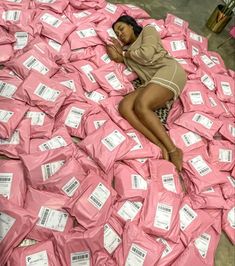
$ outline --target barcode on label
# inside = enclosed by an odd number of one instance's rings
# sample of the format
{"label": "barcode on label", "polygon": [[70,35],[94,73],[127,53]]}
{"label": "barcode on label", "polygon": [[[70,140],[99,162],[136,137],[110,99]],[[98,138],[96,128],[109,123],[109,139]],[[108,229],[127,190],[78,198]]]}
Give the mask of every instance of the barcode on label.
{"label": "barcode on label", "polygon": [[146,190],[147,188],[147,183],[145,179],[141,176],[136,174],[132,174],[131,177],[132,185],[132,189],[141,189]]}
{"label": "barcode on label", "polygon": [[11,84],[4,82],[0,80],[0,96],[2,96],[8,98],[12,98],[12,97],[15,92],[17,88],[17,87]]}
{"label": "barcode on label", "polygon": [[4,110],[0,109],[0,122],[5,123],[7,123],[11,118],[14,114],[14,112],[6,110]]}
{"label": "barcode on label", "polygon": [[232,161],[233,151],[228,149],[219,149],[219,161],[222,162],[229,162],[231,163]]}
{"label": "barcode on label", "polygon": [[206,74],[204,74],[201,78],[202,83],[210,90],[214,90],[215,89],[215,85],[214,82],[211,77],[210,77]]}
{"label": "barcode on label", "polygon": [[50,212],[50,209],[45,208],[44,211],[43,215],[42,213],[41,222],[40,220],[41,225],[44,225],[46,222]]}
{"label": "barcode on label", "polygon": [[228,96],[232,96],[233,95],[230,84],[227,82],[222,81],[221,83],[221,87],[224,95]]}
{"label": "barcode on label", "polygon": [[192,104],[197,105],[199,105],[204,104],[204,103],[201,92],[199,91],[193,91],[189,92],[190,99]]}
{"label": "barcode on label", "polygon": [[89,197],[88,200],[91,204],[99,210],[102,208],[109,197],[110,195],[110,191],[101,183],[99,183],[95,189]]}
{"label": "barcode on label", "polygon": [[0,137],[0,145],[18,145],[20,142],[20,135],[18,130],[17,130],[12,134],[11,138],[7,139],[1,139]]}
{"label": "barcode on label", "polygon": [[105,8],[105,10],[106,10],[113,14],[116,12],[117,8],[117,6],[113,4],[109,3],[108,2]]}
{"label": "barcode on label", "polygon": [[133,246],[135,245],[132,245],[131,250],[139,256],[143,258],[145,258],[146,254],[146,252],[143,252],[141,248],[140,250],[139,246],[138,248],[137,245]]}
{"label": "barcode on label", "polygon": [[193,116],[192,121],[193,121],[198,123],[202,125],[206,128],[209,129],[212,127],[213,123],[214,122],[205,116],[201,114],[197,114],[197,113]]}
{"label": "barcode on label", "polygon": [[176,192],[175,182],[174,179],[174,175],[172,174],[165,174],[167,175],[162,175],[162,181],[164,188],[165,188],[169,191]]}
{"label": "barcode on label", "polygon": [[113,132],[101,140],[102,143],[107,147],[109,151],[112,151],[122,143],[126,139],[125,136],[122,135],[118,130],[114,130]]}
{"label": "barcode on label", "polygon": [[184,40],[180,40],[178,41],[172,41],[170,42],[172,51],[186,50],[186,48]]}
{"label": "barcode on label", "polygon": [[154,222],[154,226],[163,230],[169,231],[168,230],[170,229],[171,219],[173,211],[173,207],[170,205],[163,203],[158,203],[157,205]]}
{"label": "barcode on label", "polygon": [[190,32],[190,38],[199,42],[202,42],[203,38],[202,40],[202,36],[199,35],[194,33]]}
{"label": "barcode on label", "polygon": [[70,256],[70,266],[88,266],[92,265],[90,263],[90,252],[88,251],[81,251],[79,252],[71,253]]}
{"label": "barcode on label", "polygon": [[206,55],[202,55],[201,58],[204,63],[210,68],[214,67],[216,64]]}
{"label": "barcode on label", "polygon": [[90,29],[86,29],[77,31],[76,32],[80,38],[84,38],[93,37],[97,36],[97,34],[94,28],[88,28]]}
{"label": "barcode on label", "polygon": [[55,136],[55,137],[48,141],[39,145],[39,149],[42,151],[54,149],[57,149],[58,148],[67,146],[67,144],[63,137],[59,136]]}
{"label": "barcode on label", "polygon": [[110,72],[112,73],[107,73],[109,74],[105,75],[105,78],[110,85],[111,85],[114,90],[119,90],[123,88],[123,85],[122,84],[114,72]]}
{"label": "barcode on label", "polygon": [[229,131],[234,138],[235,136],[235,127],[230,124],[229,123],[228,129],[229,127]]}
{"label": "barcode on label", "polygon": [[67,116],[65,121],[65,125],[73,128],[78,128],[80,124],[82,117],[85,111],[84,109],[81,109],[77,107],[72,106]]}
{"label": "barcode on label", "polygon": [[161,243],[165,245],[165,249],[161,257],[162,258],[163,258],[169,254],[170,252],[171,254],[172,249],[168,242],[164,239],[162,238],[157,238],[156,240]]}
{"label": "barcode on label", "polygon": [[40,83],[35,90],[34,93],[35,94],[43,99],[47,101],[55,102],[59,96],[60,95],[60,91],[53,89],[49,87],[44,84]]}
{"label": "barcode on label", "polygon": [[57,28],[62,24],[62,20],[59,19],[50,14],[46,13],[39,19],[44,22],[45,22],[53,27]]}
{"label": "barcode on label", "polygon": [[2,14],[2,18],[6,21],[18,21],[20,19],[21,11],[19,10],[7,10],[9,11],[4,11]]}
{"label": "barcode on label", "polygon": [[186,133],[181,136],[184,142],[187,147],[192,145],[201,141],[202,139],[199,135],[193,132],[188,132]]}
{"label": "barcode on label", "polygon": [[199,155],[194,158],[188,161],[190,162],[190,163],[198,173],[202,176],[204,176],[211,172],[212,172],[212,170],[205,161],[200,155]]}
{"label": "barcode on label", "polygon": [[93,69],[92,66],[91,66],[87,64],[87,65],[82,66],[81,68],[84,73],[85,73],[88,78],[92,83],[96,83],[96,81],[92,74],[90,73]]}
{"label": "barcode on label", "polygon": [[204,233],[200,235],[194,242],[194,243],[200,254],[203,258],[205,258],[207,254],[211,238],[212,237],[208,234]]}
{"label": "barcode on label", "polygon": [[33,56],[31,56],[23,62],[23,65],[28,69],[33,69],[39,72],[44,75],[50,70],[44,65],[36,58]]}
{"label": "barcode on label", "polygon": [[48,178],[56,173],[63,165],[65,161],[63,160],[59,160],[61,161],[58,161],[42,165],[41,167],[43,179],[44,181],[48,179]]}
{"label": "barcode on label", "polygon": [[181,230],[185,230],[197,217],[197,214],[191,207],[186,204],[180,209],[180,224]]}
{"label": "barcode on label", "polygon": [[78,255],[73,255],[72,258],[73,261],[78,261],[85,260],[89,259],[89,254],[82,254]]}
{"label": "barcode on label", "polygon": [[174,17],[174,24],[175,24],[182,27],[184,22],[182,19],[176,17],[175,19]]}
{"label": "barcode on label", "polygon": [[74,177],[70,180],[69,181],[69,182],[65,184],[65,185],[62,189],[67,195],[71,197],[72,196],[73,196],[80,184],[80,182]]}

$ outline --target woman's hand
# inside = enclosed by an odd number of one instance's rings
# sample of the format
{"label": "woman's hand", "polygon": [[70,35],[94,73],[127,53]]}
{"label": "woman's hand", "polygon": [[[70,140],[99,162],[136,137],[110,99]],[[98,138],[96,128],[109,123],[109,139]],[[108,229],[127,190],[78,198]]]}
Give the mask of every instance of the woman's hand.
{"label": "woman's hand", "polygon": [[121,45],[117,39],[112,37],[110,37],[109,41],[110,41],[120,55],[122,55],[123,50]]}
{"label": "woman's hand", "polygon": [[111,60],[115,61],[117,63],[122,63],[124,62],[122,54],[119,54],[114,46],[112,45],[107,44],[106,47],[107,53]]}

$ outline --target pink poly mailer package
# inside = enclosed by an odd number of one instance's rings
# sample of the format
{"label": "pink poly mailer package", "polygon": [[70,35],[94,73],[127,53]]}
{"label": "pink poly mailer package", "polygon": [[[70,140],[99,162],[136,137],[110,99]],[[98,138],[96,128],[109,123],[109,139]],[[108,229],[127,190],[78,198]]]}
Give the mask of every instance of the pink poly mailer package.
{"label": "pink poly mailer package", "polygon": [[69,2],[69,0],[55,0],[57,1],[51,0],[34,0],[32,3],[32,4],[35,8],[46,9],[51,10],[57,13],[63,13],[63,12],[67,6]]}
{"label": "pink poly mailer package", "polygon": [[39,73],[32,71],[28,77],[24,81],[20,87],[14,95],[14,98],[20,100],[27,102],[29,105],[38,107],[50,116],[53,117],[56,115],[63,103],[67,95],[66,96],[65,88],[60,84],[46,77]]}
{"label": "pink poly mailer package", "polygon": [[142,176],[150,177],[148,176],[150,176],[149,165],[149,158],[140,158],[136,159],[128,160],[123,160],[123,162],[129,166],[137,172]]}
{"label": "pink poly mailer package", "polygon": [[[120,265],[124,265],[129,266],[133,265],[152,266],[156,265],[162,254],[164,250],[164,245],[154,240],[133,223],[129,222],[125,227],[123,234],[122,250],[119,251],[123,253],[123,264],[121,260],[119,261]],[[118,257],[118,252],[116,256],[119,259],[122,257]]]}
{"label": "pink poly mailer package", "polygon": [[190,75],[188,75],[188,79],[192,80],[196,79],[200,79],[202,83],[203,83],[205,87],[211,91],[214,91],[216,86],[213,78],[213,74],[206,70],[203,70],[205,69],[199,67],[196,72]]}
{"label": "pink poly mailer package", "polygon": [[123,13],[124,11],[121,5],[118,5],[107,2],[106,6],[100,10],[106,17],[108,17],[112,18],[113,21],[117,20]]}
{"label": "pink poly mailer package", "polygon": [[29,211],[39,219],[36,224],[27,237],[40,241],[51,239],[53,232],[62,232],[66,233],[72,229],[73,225],[73,219],[66,211],[62,209],[65,203],[67,198],[64,196],[57,194],[44,191],[39,191],[32,188],[28,186],[24,208]]}
{"label": "pink poly mailer package", "polygon": [[218,52],[212,51],[208,51],[208,55],[209,54],[211,60],[217,64],[217,67],[218,65],[221,69],[221,72],[228,73],[229,75],[229,70],[227,70],[224,62],[221,56]]}
{"label": "pink poly mailer package", "polygon": [[226,120],[228,121],[223,121],[223,124],[219,131],[219,132],[223,137],[227,139],[234,144],[235,144],[235,123],[232,121]]}
{"label": "pink poly mailer package", "polygon": [[115,163],[114,166],[114,187],[119,196],[121,200],[128,199],[134,200],[138,201],[138,200],[142,201],[146,196],[148,184],[148,181],[131,168],[128,166],[122,163]]}
{"label": "pink poly mailer package", "polygon": [[216,93],[219,99],[224,102],[229,102],[235,104],[235,91],[234,78],[231,77],[227,75],[216,74],[215,76],[214,74],[214,78],[216,85]]}
{"label": "pink poly mailer package", "polygon": [[112,206],[116,198],[116,193],[114,189],[109,185],[100,177],[99,177],[94,173],[90,173],[82,183],[78,189],[76,196],[67,201],[64,207],[70,214],[76,218],[77,222],[87,229],[104,224],[107,220],[111,214],[112,210]]}
{"label": "pink poly mailer package", "polygon": [[37,107],[30,107],[26,114],[26,118],[30,121],[30,138],[47,138],[51,137],[52,132],[54,125],[54,120],[53,118],[49,116],[40,109]]}
{"label": "pink poly mailer package", "polygon": [[0,102],[0,138],[6,139],[11,137],[13,133],[23,118],[29,107],[21,102],[19,101],[14,100],[10,99],[1,99]]}
{"label": "pink poly mailer package", "polygon": [[86,178],[86,174],[82,168],[79,164],[76,159],[72,158],[67,162],[66,162],[63,168],[48,179],[43,182],[37,186],[37,189],[43,190],[59,194],[61,194],[68,197],[73,197],[76,192],[81,184],[82,180]]}
{"label": "pink poly mailer package", "polygon": [[15,248],[9,259],[6,266],[32,265],[43,265],[58,266],[58,261],[52,242],[48,240],[49,241],[43,241],[36,244],[25,247],[19,247]]}
{"label": "pink poly mailer package", "polygon": [[19,158],[21,154],[27,154],[29,153],[30,141],[30,124],[28,120],[27,119],[23,119],[15,130],[10,138],[6,139],[4,139],[0,138],[0,154],[7,156],[11,158],[17,159]]}
{"label": "pink poly mailer package", "polygon": [[101,88],[98,89],[91,92],[84,92],[84,94],[80,97],[83,99],[88,103],[94,106],[95,105],[100,105],[100,101],[101,101],[108,98],[108,96],[107,92],[106,92]]}
{"label": "pink poly mailer package", "polygon": [[188,22],[172,14],[168,13],[166,18],[165,21],[165,26],[168,32],[167,35],[171,36],[178,35],[185,35],[189,24]]}
{"label": "pink poly mailer package", "polygon": [[6,73],[8,72],[1,71],[0,74],[0,89],[1,87],[0,94],[0,101],[3,97],[3,99],[8,98],[12,98],[14,94],[22,82],[22,80],[16,76],[12,74],[9,73],[11,72]]}
{"label": "pink poly mailer package", "polygon": [[112,20],[108,19],[104,20],[106,21],[101,21],[96,27],[96,31],[99,37],[103,42],[104,44],[107,43],[111,44],[110,39],[110,38],[114,38],[117,39],[117,36],[112,27],[112,25],[113,17]]}
{"label": "pink poly mailer package", "polygon": [[55,247],[58,252],[58,256],[60,260],[62,266],[75,265],[97,265],[93,263],[93,256],[100,251],[104,250],[103,245],[103,239],[104,231],[103,226],[98,226],[100,227],[95,227],[87,230],[83,232],[76,231],[76,228],[74,228],[74,231],[70,233],[53,233],[53,243]]}
{"label": "pink poly mailer package", "polygon": [[207,139],[212,140],[215,133],[219,130],[223,123],[222,122],[207,114],[202,112],[196,111],[198,112],[193,112],[185,113],[178,118],[174,123],[180,126],[182,126],[194,132]]}
{"label": "pink poly mailer package", "polygon": [[187,30],[187,34],[186,36],[187,42],[195,43],[196,44],[203,50],[207,51],[208,43],[208,39],[200,35],[199,35],[191,30],[191,29],[188,28]]}
{"label": "pink poly mailer package", "polygon": [[150,18],[150,15],[143,9],[135,5],[129,4],[118,4],[117,6],[122,8],[127,15],[131,16],[136,19],[143,18]]}
{"label": "pink poly mailer package", "polygon": [[227,201],[226,201],[229,206],[229,209],[225,210],[223,210],[222,221],[222,228],[225,232],[230,240],[233,244],[234,246],[235,244],[235,205],[234,198],[229,198],[231,199],[227,199]]}
{"label": "pink poly mailer package", "polygon": [[0,246],[0,260],[2,265],[5,265],[8,259],[14,248],[18,246],[25,237],[31,231],[37,220],[37,216],[33,216],[32,213],[12,203],[8,200],[0,196],[0,225],[1,229],[0,238],[1,241]]}
{"label": "pink poly mailer package", "polygon": [[209,103],[209,109],[207,109],[209,114],[210,114],[215,117],[220,117],[222,116],[229,117],[233,116],[230,113],[230,112],[224,103],[218,99],[217,95],[213,92],[208,91],[207,95]]}
{"label": "pink poly mailer package", "polygon": [[98,129],[79,143],[79,147],[83,149],[103,170],[105,172],[109,171],[113,165],[116,160],[121,160],[124,155],[133,147],[134,141],[128,135],[124,133],[122,129],[112,122],[108,120],[103,126]]}
{"label": "pink poly mailer package", "polygon": [[146,199],[145,199],[140,218],[140,222],[139,226],[147,233],[170,240],[177,243],[180,236],[179,210],[181,203],[181,196],[177,194],[170,191],[161,191],[158,186],[158,183],[153,181],[149,185]]}
{"label": "pink poly mailer package", "polygon": [[25,198],[26,190],[26,185],[24,177],[23,166],[22,162],[19,160],[5,160],[1,159],[0,162],[0,195],[1,195],[9,200],[13,203],[21,207],[23,207]]}
{"label": "pink poly mailer package", "polygon": [[59,127],[53,131],[50,138],[48,139],[44,138],[36,139],[31,139],[30,144],[30,153],[34,153],[35,152],[51,150],[56,149],[63,147],[70,146],[70,145],[73,146],[73,142],[72,139],[68,133],[67,129],[64,127]]}
{"label": "pink poly mailer package", "polygon": [[172,37],[168,37],[163,39],[162,42],[164,48],[168,51],[171,56],[178,58],[190,58],[190,57],[187,46],[186,42],[183,35],[182,36]]}
{"label": "pink poly mailer package", "polygon": [[221,187],[224,198],[231,198],[235,196],[235,177],[230,176],[229,173],[225,173],[228,175],[226,175],[227,179],[227,182],[221,185]]}
{"label": "pink poly mailer package", "polygon": [[213,217],[204,210],[199,209],[195,210],[194,210],[191,205],[190,200],[187,195],[183,200],[181,207],[179,211],[180,219],[181,239],[186,246],[193,240],[194,240],[202,234],[206,230],[212,225],[213,221]]}
{"label": "pink poly mailer package", "polygon": [[140,23],[144,28],[147,25],[151,25],[155,27],[155,28],[158,32],[161,38],[164,38],[166,36],[167,32],[167,31],[164,24],[164,20],[162,19],[158,20],[150,18],[151,19],[145,19],[141,22]]}
{"label": "pink poly mailer package", "polygon": [[182,188],[179,176],[175,167],[172,163],[166,160],[152,159],[150,159],[149,162],[150,173],[151,179],[157,182],[158,184],[159,190],[163,191],[165,190],[179,194],[183,193]]}
{"label": "pink poly mailer package", "polygon": [[46,180],[59,171],[61,167],[63,167],[66,162],[67,161],[71,158],[74,152],[74,149],[70,146],[66,147],[62,147],[58,149],[55,149],[42,152],[41,151],[36,153],[24,155],[21,155],[21,159],[24,165],[25,169],[25,175],[29,184],[34,187]]}
{"label": "pink poly mailer package", "polygon": [[106,49],[104,45],[98,45],[94,47],[94,50],[95,54],[92,58],[91,56],[91,61],[96,65],[100,67],[100,66],[112,63],[111,59],[110,58],[107,53]]}
{"label": "pink poly mailer package", "polygon": [[0,45],[8,44],[16,42],[15,41],[15,37],[7,31],[2,27],[0,29]]}
{"label": "pink poly mailer package", "polygon": [[44,54],[35,49],[31,49],[18,57],[13,59],[6,63],[6,66],[13,70],[15,72],[20,76],[25,79],[29,74],[31,69],[33,69],[43,75],[47,75],[45,76],[50,77],[53,75],[57,72],[59,68],[57,64],[52,61],[48,58],[45,57]]}

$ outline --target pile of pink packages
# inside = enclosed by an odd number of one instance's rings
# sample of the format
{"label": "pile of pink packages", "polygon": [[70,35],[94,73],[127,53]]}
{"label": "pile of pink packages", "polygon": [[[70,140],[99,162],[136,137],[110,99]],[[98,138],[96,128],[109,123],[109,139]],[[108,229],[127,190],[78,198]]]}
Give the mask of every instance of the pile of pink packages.
{"label": "pile of pink packages", "polygon": [[[0,154],[9,157],[0,161],[0,261],[2,266],[70,266],[171,266],[193,265],[197,266],[214,265],[214,257],[222,229],[235,245],[235,149],[235,90],[234,83],[235,71],[227,70],[219,53],[208,51],[208,40],[191,30],[187,22],[171,14],[164,20],[154,20],[143,10],[135,6],[126,4],[112,4],[102,0],[2,0],[0,4],[0,63],[5,66],[0,72]],[[182,175],[186,191],[182,187],[178,174],[173,164],[162,159],[161,151],[118,114],[118,105],[125,95],[134,90],[133,83],[137,75],[122,64],[113,63],[106,53],[105,45],[109,37],[116,37],[111,25],[119,16],[125,14],[132,16],[143,26],[150,24],[159,32],[164,47],[183,67],[188,75],[187,83],[179,99],[174,103],[167,120],[166,127],[172,139],[185,152]]]}

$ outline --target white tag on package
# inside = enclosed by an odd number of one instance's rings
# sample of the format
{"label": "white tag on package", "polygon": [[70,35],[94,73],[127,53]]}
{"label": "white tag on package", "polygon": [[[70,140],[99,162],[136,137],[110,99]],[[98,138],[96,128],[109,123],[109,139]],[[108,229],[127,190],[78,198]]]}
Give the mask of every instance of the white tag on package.
{"label": "white tag on package", "polygon": [[162,229],[166,231],[170,230],[171,218],[173,212],[173,208],[171,205],[163,203],[158,203],[156,210],[156,212],[154,222],[154,227]]}
{"label": "white tag on package", "polygon": [[198,237],[195,241],[194,243],[198,250],[200,254],[203,258],[206,258],[210,243],[211,237],[209,234],[204,233]]}
{"label": "white tag on package", "polygon": [[101,209],[109,197],[110,195],[110,191],[101,183],[99,183],[95,189],[90,196],[89,195],[88,201],[99,210]]}
{"label": "white tag on package", "polygon": [[40,145],[39,144],[39,149],[42,151],[50,150],[55,149],[62,147],[68,146],[67,145],[67,144],[63,137],[59,136],[55,136],[55,137],[51,139],[46,142],[45,142]]}
{"label": "white tag on package", "polygon": [[39,19],[44,22],[45,22],[55,28],[57,28],[61,25],[63,21],[59,19],[48,13],[46,13]]}
{"label": "white tag on package", "polygon": [[92,265],[90,263],[90,252],[88,251],[82,251],[80,252],[71,253],[70,256],[70,262],[71,260],[70,266],[88,266]]}
{"label": "white tag on package", "polygon": [[49,87],[44,84],[40,83],[35,90],[34,93],[35,94],[39,97],[47,101],[54,102],[55,102],[60,94],[60,91],[53,89]]}
{"label": "white tag on package", "polygon": [[140,202],[131,202],[127,200],[118,211],[118,215],[124,219],[125,221],[130,220],[132,221],[136,216],[141,209],[142,205],[142,203]]}
{"label": "white tag on package", "polygon": [[189,161],[189,162],[198,173],[200,176],[204,176],[211,172],[212,172],[212,170],[200,155],[199,155],[195,157]]}
{"label": "white tag on package", "polygon": [[133,243],[129,251],[125,264],[125,266],[143,266],[147,255],[147,251],[142,248],[138,245]]}
{"label": "white tag on package", "polygon": [[64,164],[64,160],[60,160],[60,161],[53,162],[41,165],[42,174],[44,182],[46,180],[51,176],[55,174]]}
{"label": "white tag on package", "polygon": [[16,86],[2,81],[0,79],[0,96],[8,98],[12,98],[12,97],[15,92],[17,88]]}
{"label": "white tag on package", "polygon": [[65,125],[72,128],[78,128],[80,124],[81,120],[82,117],[85,111],[85,110],[72,106],[67,116],[65,121]]}
{"label": "white tag on package", "polygon": [[101,140],[101,141],[110,152],[111,150],[111,152],[122,143],[126,139],[125,136],[124,136],[117,130],[115,130],[107,136]]}
{"label": "white tag on package", "polygon": [[13,173],[0,173],[0,195],[2,195],[2,196],[7,198],[8,200],[10,197],[11,187],[13,179]]}
{"label": "white tag on package", "polygon": [[141,176],[137,174],[132,174],[131,177],[132,189],[138,189],[147,190],[147,181]]}
{"label": "white tag on package", "polygon": [[110,253],[108,254],[112,254],[121,243],[121,239],[117,233],[107,224],[105,224],[104,227],[104,245],[105,249]]}
{"label": "white tag on package", "polygon": [[44,75],[50,70],[44,65],[36,58],[33,56],[31,56],[23,62],[23,64],[26,68],[30,70],[31,69],[33,69]]}
{"label": "white tag on package", "polygon": [[26,117],[29,118],[31,118],[31,125],[43,126],[45,118],[45,113],[41,112],[34,112],[30,111],[26,113]]}
{"label": "white tag on package", "polygon": [[198,215],[197,214],[191,207],[186,204],[180,209],[179,215],[180,213],[180,227],[183,232],[195,219],[196,219]]}
{"label": "white tag on package", "polygon": [[4,110],[0,109],[0,122],[5,123],[7,123],[14,114],[14,112],[6,110]]}
{"label": "white tag on package", "polygon": [[26,266],[49,266],[47,253],[45,249],[44,251],[36,252],[38,253],[31,254],[25,257]]}
{"label": "white tag on package", "polygon": [[0,229],[1,227],[0,234],[0,244],[1,242],[5,237],[11,228],[14,224],[16,220],[16,219],[3,212],[0,212]]}

